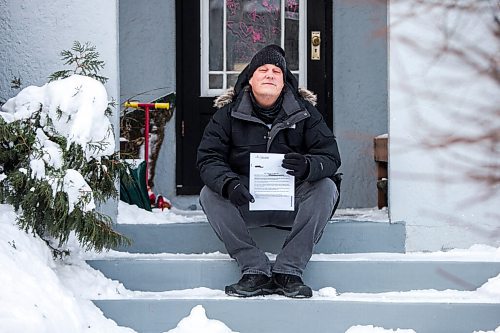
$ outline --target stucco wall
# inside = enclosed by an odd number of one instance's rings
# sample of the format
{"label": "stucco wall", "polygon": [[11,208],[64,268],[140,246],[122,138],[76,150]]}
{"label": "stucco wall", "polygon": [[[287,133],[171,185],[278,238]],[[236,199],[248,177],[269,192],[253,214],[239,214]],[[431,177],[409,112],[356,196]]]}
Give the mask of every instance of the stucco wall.
{"label": "stucco wall", "polygon": [[[175,0],[120,0],[119,4],[120,20],[120,55],[121,97],[122,102],[134,96],[138,100],[148,102],[168,93],[175,91],[175,4]],[[175,112],[172,118],[165,127],[165,137],[157,163],[154,191],[172,199],[175,194]]]}
{"label": "stucco wall", "polygon": [[[60,52],[65,49],[70,49],[74,41],[89,42],[95,45],[100,55],[100,59],[105,62],[105,67],[101,74],[109,78],[106,87],[109,97],[118,100],[119,92],[118,61],[118,30],[117,17],[118,13],[117,0],[88,0],[84,1],[70,0],[55,0],[49,1],[27,0],[12,1],[8,0],[0,0],[0,98],[7,99],[16,95],[20,91],[12,89],[10,82],[14,77],[21,78],[22,88],[32,85],[41,86],[47,82],[47,77],[55,71],[68,68],[60,59]],[[103,210],[112,216],[116,216],[116,203],[111,202]],[[113,122],[118,125],[118,118],[115,113]],[[115,135],[117,133],[118,126],[115,126]]]}
{"label": "stucco wall", "polygon": [[6,98],[13,97],[18,92],[10,88],[10,81],[15,77],[20,77],[24,87],[31,85],[44,85],[47,81],[47,77],[54,71],[67,68],[60,59],[59,53],[64,49],[68,49],[72,47],[74,41],[84,42],[88,41],[96,46],[101,58],[106,64],[102,74],[110,79],[106,86],[109,95],[118,99],[118,58],[117,1],[100,1],[96,0],[82,1],[55,0],[47,2],[43,2],[35,0],[24,0],[16,1],[0,0],[0,71],[0,89],[1,97]]}
{"label": "stucco wall", "polygon": [[336,0],[334,4],[333,28],[334,50],[333,68],[334,128],[342,158],[343,186],[341,207],[375,207],[377,203],[375,164],[373,156],[373,137],[388,132],[388,83],[386,26],[387,22],[387,6],[385,1],[362,0],[358,1],[346,0]]}
{"label": "stucco wall", "polygon": [[[491,64],[485,55],[489,54],[498,57],[498,38],[493,35],[495,25],[492,9],[487,2],[474,2],[484,8],[479,12],[474,14],[473,6],[455,11],[449,8],[415,6],[413,0],[393,0],[391,4],[391,26],[390,107],[390,172],[389,176],[391,217],[393,221],[402,220],[406,222],[407,232],[407,251],[467,248],[474,244],[500,245],[500,221],[499,217],[500,189],[484,181],[499,176],[500,150],[498,139],[500,120],[498,109],[500,102],[500,87],[491,74]],[[492,135],[488,140],[488,133],[496,135],[496,142]]]}

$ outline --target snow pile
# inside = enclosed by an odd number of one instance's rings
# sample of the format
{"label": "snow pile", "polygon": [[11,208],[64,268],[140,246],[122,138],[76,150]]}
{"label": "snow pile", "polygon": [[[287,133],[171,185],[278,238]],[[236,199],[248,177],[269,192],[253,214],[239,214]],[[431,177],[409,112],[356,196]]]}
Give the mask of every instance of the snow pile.
{"label": "snow pile", "polygon": [[446,251],[426,252],[391,253],[363,253],[341,254],[313,254],[311,260],[318,261],[365,261],[369,260],[384,261],[452,261],[459,262],[464,261],[469,262],[473,261],[478,262],[500,262],[500,248],[490,246],[481,244],[476,244],[467,249],[454,249]]}
{"label": "snow pile", "polygon": [[225,324],[217,320],[208,319],[206,315],[205,310],[202,305],[196,305],[191,311],[190,315],[184,318],[178,323],[177,327],[165,333],[198,333],[202,332],[207,333],[237,333],[228,328]]}
{"label": "snow pile", "polygon": [[21,231],[15,223],[17,217],[11,205],[0,205],[0,267],[0,284],[3,288],[0,293],[0,315],[1,331],[8,333],[38,333],[42,332],[59,333],[73,332],[100,333],[105,332],[116,333],[135,332],[131,329],[119,327],[112,321],[103,317],[100,311],[88,300],[75,296],[70,289],[64,287],[57,273],[57,266],[62,264],[53,260],[51,252],[43,241],[39,238]]}
{"label": "snow pile", "polygon": [[391,302],[413,302],[417,299],[422,302],[431,302],[440,303],[444,302],[463,303],[500,303],[500,274],[495,277],[491,278],[476,290],[472,291],[450,290],[452,289],[442,290],[428,289],[422,290],[400,291],[377,293],[354,293],[352,292],[338,293],[334,287],[325,287],[313,292],[313,297],[328,299],[333,299],[347,301],[368,301]]}
{"label": "snow pile", "polygon": [[500,302],[500,275],[497,276],[492,278],[491,278],[483,285],[476,290],[476,291],[479,295],[483,295],[490,298],[499,300]]}
{"label": "snow pile", "polygon": [[[88,202],[83,201],[84,204],[81,211],[90,211],[96,208],[93,198],[92,190],[83,177],[78,171],[71,169],[67,169],[63,181],[63,190],[68,196],[68,200],[69,208],[68,213],[72,212],[76,204],[80,202],[83,197],[88,196]],[[57,193],[57,187],[53,186],[53,193]]]}
{"label": "snow pile", "polygon": [[339,296],[340,295],[334,287],[326,287],[321,289],[320,289],[317,294],[317,296],[322,297],[330,298]]}
{"label": "snow pile", "polygon": [[[74,75],[68,78],[51,82],[40,87],[30,86],[22,90],[17,96],[10,99],[2,106],[1,117],[8,123],[18,120],[28,120],[35,112],[40,112],[41,127],[36,130],[36,139],[30,158],[31,178],[40,180],[45,179],[52,187],[53,196],[60,191],[67,193],[69,202],[69,213],[71,213],[77,203],[81,203],[82,211],[92,211],[95,207],[92,190],[78,170],[64,169],[63,153],[59,144],[51,140],[51,136],[66,137],[68,149],[72,142],[81,146],[87,161],[94,159],[98,160],[102,157],[113,155],[115,148],[115,139],[111,124],[105,113],[108,106],[108,97],[104,86],[96,80],[86,76]],[[63,175],[56,171],[63,170]],[[57,172],[50,172],[49,168]],[[2,173],[1,177],[6,178]]]}
{"label": "snow pile", "polygon": [[[170,209],[166,209],[162,210],[157,208],[153,208],[152,212],[142,209],[137,209],[137,206],[120,201],[118,209],[119,219],[119,224],[157,224],[180,223],[184,223],[207,222],[207,218],[202,210],[182,210],[175,207],[175,206]],[[346,220],[353,221],[389,222],[388,213],[387,208],[380,209],[376,208],[360,208],[356,209],[338,209],[330,221],[333,223]]]}
{"label": "snow pile", "polygon": [[[2,107],[3,112],[0,113],[6,122],[29,118],[41,108],[41,116],[42,126],[51,124],[55,134],[68,138],[68,145],[74,142],[82,146],[88,160],[93,157],[113,155],[115,147],[115,140],[110,121],[105,114],[108,104],[108,97],[104,86],[96,80],[86,76],[74,75],[67,78],[48,83],[40,87],[30,86],[24,89],[16,96],[8,100]],[[103,150],[95,150],[95,143],[102,143]]]}
{"label": "snow pile", "polygon": [[496,328],[495,331],[475,331],[472,333],[500,333],[500,326]]}
{"label": "snow pile", "polygon": [[389,222],[388,210],[387,207],[380,209],[375,207],[371,208],[347,208],[337,209],[334,215],[331,219],[333,221],[341,221],[345,220],[356,221],[385,222]]}
{"label": "snow pile", "polygon": [[207,222],[205,214],[201,211],[185,211],[177,209],[173,206],[172,209],[165,209],[163,210],[155,208],[150,212],[144,209],[140,209],[136,206],[120,201],[118,208],[118,219],[120,224],[157,224],[180,223]]}
{"label": "snow pile", "polygon": [[371,325],[365,326],[357,325],[359,326],[354,326],[348,329],[345,333],[416,333],[414,330],[410,329],[398,329],[394,330],[390,329],[386,329],[379,327],[375,327]]}

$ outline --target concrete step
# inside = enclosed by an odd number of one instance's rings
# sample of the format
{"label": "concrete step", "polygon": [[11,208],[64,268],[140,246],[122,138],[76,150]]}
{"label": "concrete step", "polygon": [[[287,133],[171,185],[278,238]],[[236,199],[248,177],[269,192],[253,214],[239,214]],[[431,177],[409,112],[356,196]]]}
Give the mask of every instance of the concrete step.
{"label": "concrete step", "polygon": [[200,304],[205,308],[208,318],[222,321],[234,331],[248,333],[278,333],[313,332],[344,333],[350,327],[356,325],[372,325],[390,329],[403,328],[412,329],[419,333],[470,333],[480,330],[484,331],[493,330],[500,325],[500,304],[476,303],[431,303],[321,300],[316,299],[302,300],[293,300],[282,297],[271,299],[260,297],[249,299],[228,298],[217,299],[154,299],[104,300],[93,301],[107,317],[111,318],[121,326],[128,326],[140,333],[156,333],[165,332],[175,327],[181,318],[188,316],[193,307]]}
{"label": "concrete step", "polygon": [[[482,285],[489,279],[500,274],[500,262],[456,262],[434,261],[310,261],[304,275],[304,279],[315,291],[325,287],[334,287],[338,292],[375,293],[394,291],[404,291],[424,289],[444,290],[448,289],[459,290],[475,290]],[[107,277],[121,282],[128,290],[159,292],[157,291],[179,290],[200,287],[223,290],[224,286],[240,280],[240,273],[236,262],[230,259],[113,259],[109,260],[90,260],[86,262],[91,266],[101,271]]]}
{"label": "concrete step", "polygon": [[[197,253],[226,252],[223,243],[217,238],[207,221],[198,223],[164,224],[117,224],[113,227],[119,232],[131,238],[133,242],[132,246],[116,248],[118,250],[133,253]],[[327,225],[321,239],[315,248],[315,253],[353,253],[386,252],[403,253],[405,249],[405,225],[401,223],[367,222],[345,220],[332,222]],[[265,227],[252,229],[251,233],[259,247],[267,252],[278,253],[288,232],[274,228]]]}

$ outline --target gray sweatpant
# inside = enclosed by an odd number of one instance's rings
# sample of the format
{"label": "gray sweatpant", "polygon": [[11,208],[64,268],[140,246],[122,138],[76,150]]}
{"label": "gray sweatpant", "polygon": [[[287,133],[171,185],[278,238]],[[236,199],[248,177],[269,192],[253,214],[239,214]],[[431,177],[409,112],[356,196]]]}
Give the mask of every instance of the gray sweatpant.
{"label": "gray sweatpant", "polygon": [[[334,182],[328,177],[315,182],[304,182],[298,185],[295,190],[295,211],[249,211],[248,204],[237,207],[229,201],[205,186],[200,193],[200,202],[209,222],[217,235],[225,245],[229,255],[237,261],[243,274],[263,274],[270,276],[272,272],[290,274],[301,276],[312,254],[313,247],[319,240],[326,224],[331,215],[338,193]],[[249,233],[248,228],[270,225],[281,227],[291,227],[291,231],[287,237],[281,251],[277,256],[273,267],[263,251],[259,249]]]}

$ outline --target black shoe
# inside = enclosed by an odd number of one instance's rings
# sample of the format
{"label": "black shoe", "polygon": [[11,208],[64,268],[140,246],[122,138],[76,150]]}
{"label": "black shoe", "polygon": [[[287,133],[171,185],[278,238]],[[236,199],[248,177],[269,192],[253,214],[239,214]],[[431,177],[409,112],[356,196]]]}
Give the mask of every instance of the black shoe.
{"label": "black shoe", "polygon": [[312,292],[311,288],[303,283],[301,277],[294,275],[289,274],[273,273],[272,279],[275,285],[275,292],[278,294],[293,298],[309,298],[312,296]]}
{"label": "black shoe", "polygon": [[263,274],[244,274],[238,282],[229,286],[225,286],[225,292],[227,295],[241,297],[249,297],[261,295],[268,295],[274,293],[274,287],[273,280],[269,277]]}

